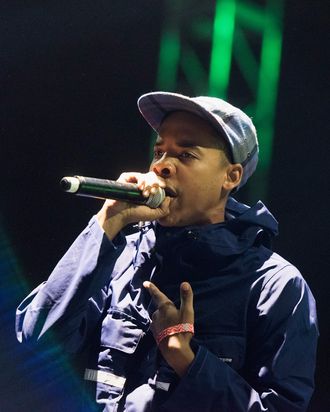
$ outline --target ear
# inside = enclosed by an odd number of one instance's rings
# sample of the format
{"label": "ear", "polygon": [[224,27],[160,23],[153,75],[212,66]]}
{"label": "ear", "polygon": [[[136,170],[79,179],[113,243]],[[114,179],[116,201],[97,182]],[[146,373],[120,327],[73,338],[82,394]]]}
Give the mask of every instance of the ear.
{"label": "ear", "polygon": [[226,177],[223,183],[223,189],[230,192],[231,191],[240,184],[243,174],[243,168],[241,164],[237,163],[235,164],[229,164],[227,168],[226,175]]}

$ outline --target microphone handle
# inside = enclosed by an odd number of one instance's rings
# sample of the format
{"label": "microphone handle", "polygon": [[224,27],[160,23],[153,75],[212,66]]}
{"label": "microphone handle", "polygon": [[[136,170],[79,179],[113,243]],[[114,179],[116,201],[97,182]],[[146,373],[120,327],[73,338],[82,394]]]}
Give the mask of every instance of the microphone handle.
{"label": "microphone handle", "polygon": [[61,188],[65,191],[71,193],[81,196],[103,199],[110,199],[121,200],[137,204],[143,204],[155,209],[161,204],[165,197],[165,193],[163,189],[159,188],[158,192],[154,195],[151,195],[147,198],[143,196],[141,191],[138,188],[136,184],[130,183],[123,183],[111,180],[80,176],[76,176],[72,177],[63,177],[60,183]]}

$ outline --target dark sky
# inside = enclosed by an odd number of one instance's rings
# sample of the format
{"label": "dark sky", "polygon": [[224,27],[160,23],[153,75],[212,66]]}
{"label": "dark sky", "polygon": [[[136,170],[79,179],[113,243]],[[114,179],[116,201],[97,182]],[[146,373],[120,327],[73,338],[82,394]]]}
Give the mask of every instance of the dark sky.
{"label": "dark sky", "polygon": [[[45,279],[62,254],[100,205],[99,201],[72,197],[60,192],[58,182],[62,176],[75,174],[115,178],[124,170],[142,170],[147,166],[150,131],[136,110],[136,100],[139,95],[155,88],[160,33],[164,17],[163,2],[104,0],[13,1],[0,3],[0,124],[1,142],[0,161],[5,181],[3,185],[0,212],[3,232],[11,245],[11,252],[18,260],[22,274],[31,288]],[[291,0],[286,2],[282,61],[275,131],[274,153],[267,204],[280,222],[280,236],[274,247],[302,271],[318,301],[321,335],[317,379],[318,388],[310,411],[321,411],[328,399],[329,354],[328,307],[329,285],[329,193],[329,66],[329,8],[326,1]],[[9,302],[6,311],[13,310],[24,295],[23,290]],[[21,401],[4,400],[5,406],[15,411]],[[5,338],[9,345],[16,345],[11,329]],[[4,382],[6,392],[10,393],[9,383]],[[27,395],[22,395],[22,400],[27,403]]]}

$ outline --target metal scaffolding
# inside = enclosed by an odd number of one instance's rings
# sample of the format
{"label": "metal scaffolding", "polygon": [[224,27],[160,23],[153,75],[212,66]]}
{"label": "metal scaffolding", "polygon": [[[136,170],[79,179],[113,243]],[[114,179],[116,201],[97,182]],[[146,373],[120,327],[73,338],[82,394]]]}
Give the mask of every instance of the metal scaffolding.
{"label": "metal scaffolding", "polygon": [[160,50],[157,78],[157,88],[168,91],[176,91],[190,95],[209,95],[224,98],[241,108],[252,117],[257,128],[260,146],[260,158],[257,172],[245,189],[248,198],[252,200],[267,195],[267,184],[272,154],[275,115],[281,56],[283,0],[268,0],[260,1],[232,0],[201,1],[191,0],[166,0]]}

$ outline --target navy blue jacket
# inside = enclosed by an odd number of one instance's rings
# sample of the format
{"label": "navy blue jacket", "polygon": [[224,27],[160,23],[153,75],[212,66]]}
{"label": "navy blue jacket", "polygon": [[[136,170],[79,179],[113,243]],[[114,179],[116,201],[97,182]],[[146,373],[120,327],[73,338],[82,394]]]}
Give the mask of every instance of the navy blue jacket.
{"label": "navy blue jacket", "polygon": [[[18,340],[22,342],[41,343],[53,329],[58,333],[66,350],[75,353],[88,349],[90,355],[84,377],[96,400],[95,411],[114,411],[145,412],[149,411],[188,412],[305,411],[313,391],[316,345],[318,334],[314,299],[306,283],[297,269],[270,249],[270,238],[277,233],[277,222],[260,201],[251,209],[230,198],[226,210],[226,219],[224,223],[196,227],[166,228],[156,224],[145,225],[138,233],[126,237],[120,234],[111,243],[93,218],[55,268],[49,279],[32,292],[18,307],[16,327]],[[149,329],[154,308],[148,292],[142,286],[143,281],[151,279],[173,301],[179,305],[179,286],[182,281],[189,281],[194,292],[195,332],[192,345],[196,357],[185,375],[180,379],[160,355]]]}

